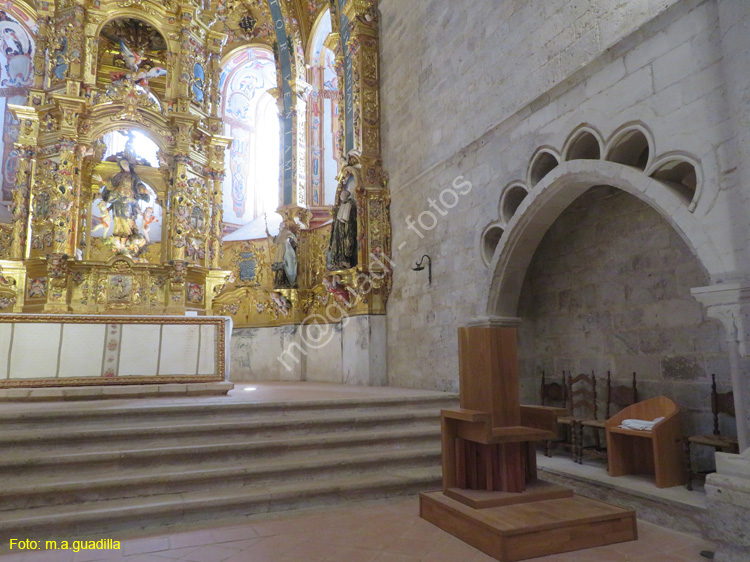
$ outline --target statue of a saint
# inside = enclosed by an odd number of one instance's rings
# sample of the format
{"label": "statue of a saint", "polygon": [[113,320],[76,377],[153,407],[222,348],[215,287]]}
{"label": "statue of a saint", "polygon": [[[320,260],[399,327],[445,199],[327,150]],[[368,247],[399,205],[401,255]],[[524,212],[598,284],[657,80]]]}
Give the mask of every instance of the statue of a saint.
{"label": "statue of a saint", "polygon": [[[113,228],[112,237],[120,242],[116,245],[119,253],[124,253],[133,257],[137,256],[147,243],[147,239],[138,227],[136,221],[141,211],[138,204],[139,201],[147,201],[151,198],[148,189],[140,179],[131,162],[125,158],[119,158],[120,171],[107,180],[101,190],[101,198],[107,205],[107,210],[111,212],[113,220]],[[102,181],[101,176],[95,175],[93,179]]]}
{"label": "statue of a saint", "polygon": [[139,213],[138,200],[148,201],[150,197],[146,187],[135,172],[132,165],[128,160],[123,158],[118,161],[121,171],[110,178],[109,185],[105,185],[101,191],[102,200],[108,203],[113,216],[114,222],[113,236],[126,238],[140,233],[135,221]]}
{"label": "statue of a saint", "polygon": [[282,223],[279,232],[275,237],[270,235],[267,227],[266,232],[269,242],[274,249],[274,256],[271,268],[274,273],[274,288],[291,288],[296,286],[297,278],[297,259],[296,255],[297,237],[295,233],[284,223]]}
{"label": "statue of a saint", "polygon": [[333,221],[331,229],[331,236],[329,246],[329,259],[328,270],[346,269],[357,266],[357,209],[351,193],[346,189],[341,189],[338,205],[333,210]]}

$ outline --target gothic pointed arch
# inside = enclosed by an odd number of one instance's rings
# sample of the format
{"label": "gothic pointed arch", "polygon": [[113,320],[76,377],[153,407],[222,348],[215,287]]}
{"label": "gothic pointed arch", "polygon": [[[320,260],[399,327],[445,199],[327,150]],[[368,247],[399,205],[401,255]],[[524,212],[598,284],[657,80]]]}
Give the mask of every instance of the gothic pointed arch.
{"label": "gothic pointed arch", "polygon": [[486,313],[491,316],[513,316],[517,314],[518,300],[527,270],[536,249],[544,235],[555,220],[577,197],[595,185],[609,185],[633,195],[655,209],[678,233],[696,257],[711,279],[720,278],[733,270],[733,266],[717,248],[710,235],[690,211],[680,196],[664,188],[663,184],[645,175],[639,170],[625,165],[609,162],[583,159],[561,163],[538,183],[520,205],[508,224],[495,252],[490,268],[492,275],[487,302]]}

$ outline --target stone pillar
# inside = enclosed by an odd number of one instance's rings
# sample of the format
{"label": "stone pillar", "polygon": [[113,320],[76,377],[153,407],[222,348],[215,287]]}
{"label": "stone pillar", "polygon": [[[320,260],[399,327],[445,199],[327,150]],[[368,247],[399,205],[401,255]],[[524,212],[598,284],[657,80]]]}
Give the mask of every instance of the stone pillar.
{"label": "stone pillar", "polygon": [[735,405],[737,430],[740,452],[750,447],[750,386],[747,373],[743,370],[743,363],[750,359],[750,288],[750,284],[736,283],[725,283],[713,286],[696,288],[691,290],[694,297],[705,306],[708,316],[720,320],[724,328],[728,345],[731,376]]}
{"label": "stone pillar", "polygon": [[717,452],[716,457],[717,472],[708,475],[705,488],[706,496],[706,507],[705,534],[708,539],[716,543],[717,547],[714,557],[715,562],[747,562],[750,549],[750,533],[748,533],[748,521],[750,521],[750,448],[740,455]]}
{"label": "stone pillar", "polygon": [[342,320],[342,367],[344,384],[367,386],[382,386],[387,385],[386,336],[386,319],[384,315],[363,315],[347,317]]}

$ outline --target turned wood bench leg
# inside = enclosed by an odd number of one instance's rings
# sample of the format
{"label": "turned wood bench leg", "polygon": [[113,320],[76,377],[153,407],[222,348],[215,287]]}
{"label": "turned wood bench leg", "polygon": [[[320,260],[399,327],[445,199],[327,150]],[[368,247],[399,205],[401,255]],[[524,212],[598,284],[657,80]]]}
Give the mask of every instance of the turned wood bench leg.
{"label": "turned wood bench leg", "polygon": [[690,442],[686,437],[683,441],[683,446],[687,478],[686,486],[687,490],[692,491],[693,489],[692,483],[693,475],[691,457]]}

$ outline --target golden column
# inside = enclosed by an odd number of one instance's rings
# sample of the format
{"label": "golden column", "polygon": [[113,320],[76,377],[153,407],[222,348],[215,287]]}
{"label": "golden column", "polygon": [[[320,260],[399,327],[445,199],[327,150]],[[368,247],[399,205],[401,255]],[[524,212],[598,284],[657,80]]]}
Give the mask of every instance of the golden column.
{"label": "golden column", "polygon": [[37,140],[39,133],[39,116],[35,109],[25,106],[10,105],[14,117],[20,122],[18,141],[14,144],[19,153],[16,175],[16,185],[13,195],[12,211],[13,215],[12,240],[9,259],[22,260],[28,257],[28,240],[30,225],[30,211],[31,187],[35,182]]}
{"label": "golden column", "polygon": [[[357,214],[357,229],[359,241],[358,268],[359,274],[351,280],[355,291],[366,296],[362,300],[368,314],[384,314],[391,283],[389,257],[391,252],[390,197],[387,184],[388,178],[382,166],[380,130],[380,75],[378,15],[376,0],[350,0],[343,9],[343,13],[349,21],[349,39],[346,45],[346,55],[351,61],[352,70],[351,91],[346,91],[345,80],[341,80],[344,103],[352,106],[348,111],[345,106],[341,114],[350,113],[352,121],[350,133],[354,136],[347,142],[350,148],[344,159],[346,163],[340,174],[339,191],[343,188],[351,175],[356,179],[355,197],[362,212]],[[342,59],[341,64],[348,62]]]}
{"label": "golden column", "polygon": [[[55,183],[51,191],[51,203],[53,223],[54,253],[75,256],[77,227],[81,194],[81,181],[82,159],[84,147],[78,143],[78,131],[79,117],[84,112],[85,100],[81,98],[58,94],[53,96],[60,115],[60,154]],[[69,91],[72,81],[68,81]]]}

